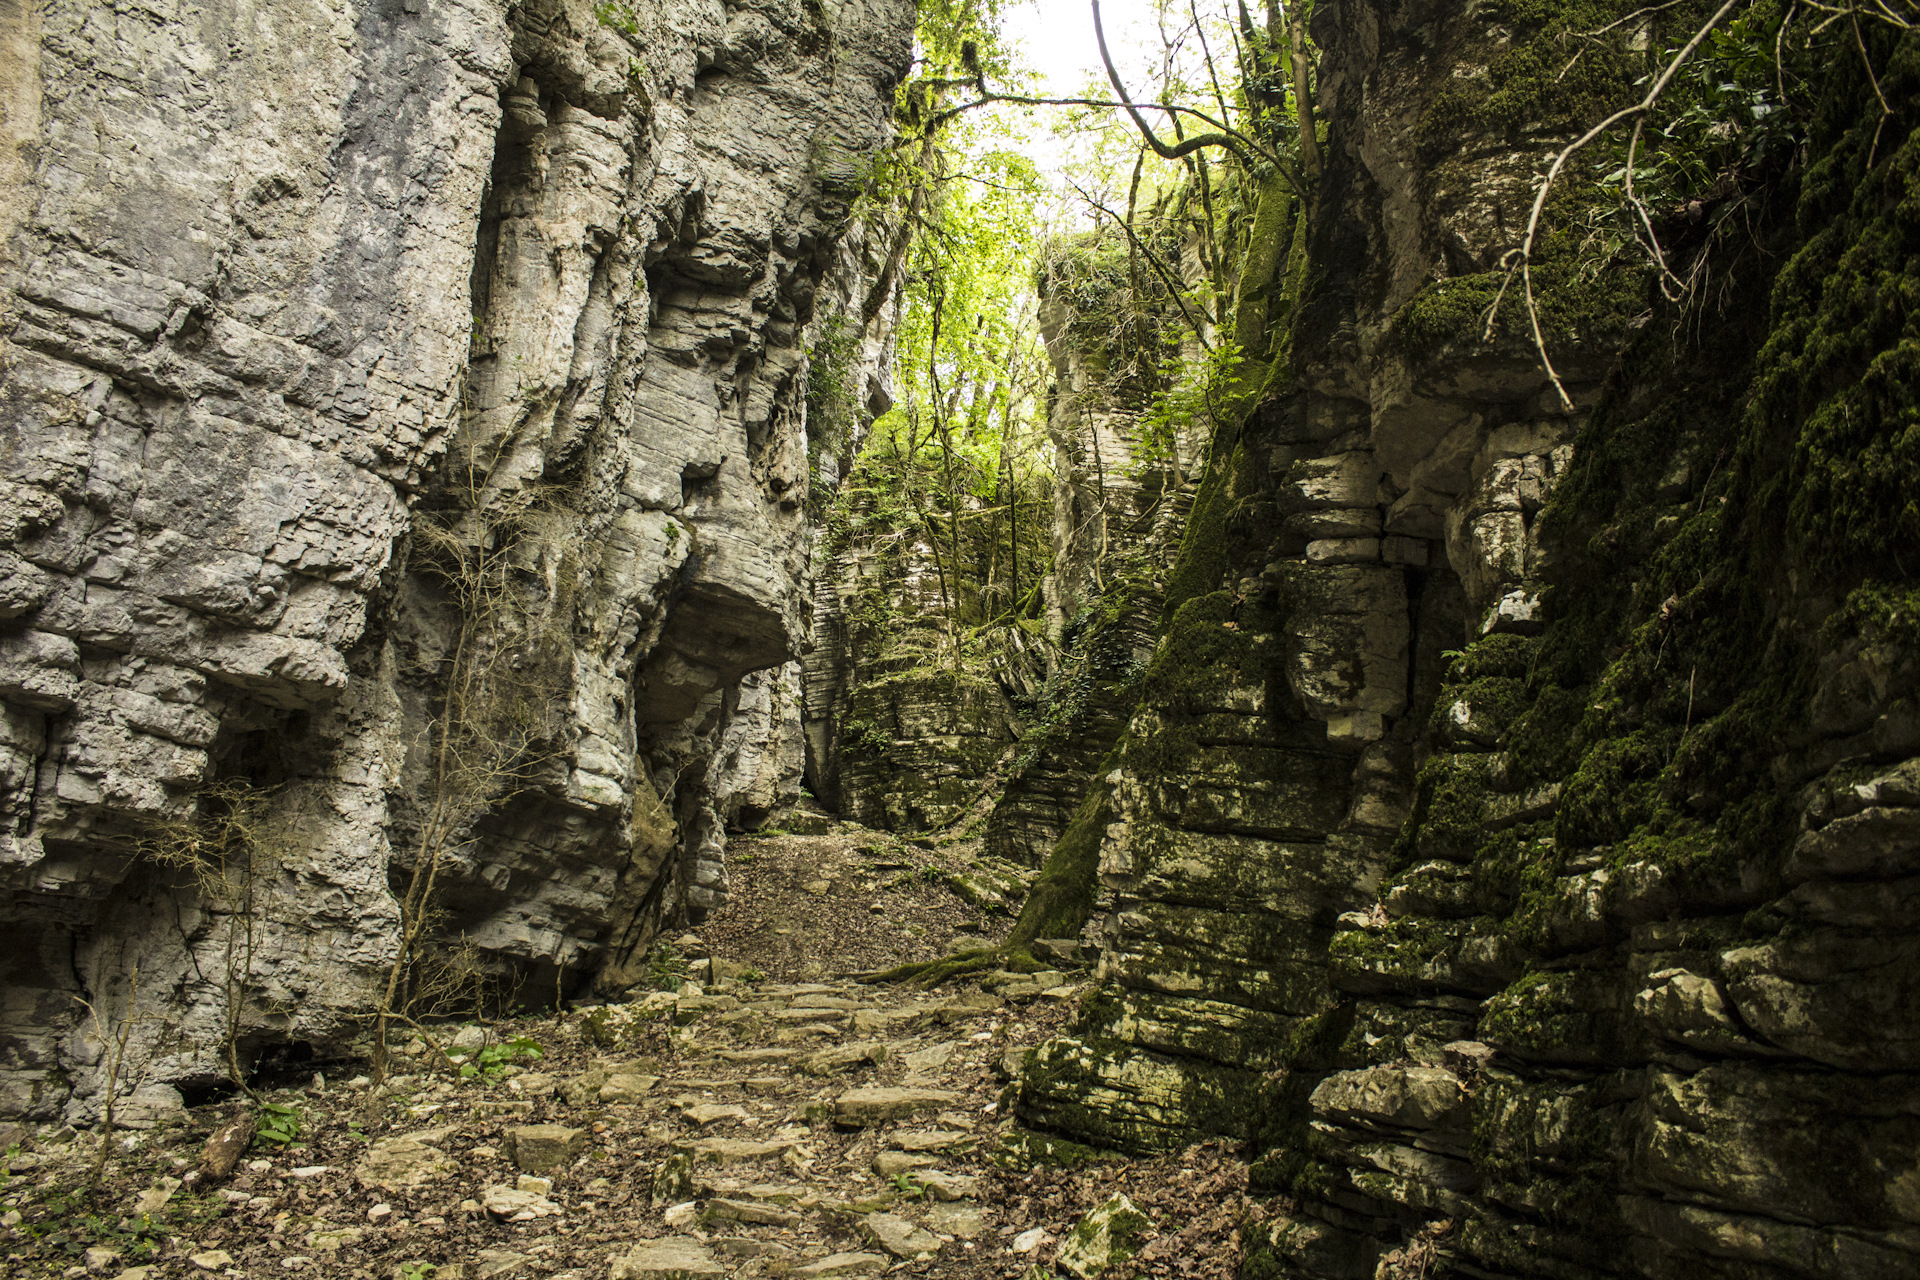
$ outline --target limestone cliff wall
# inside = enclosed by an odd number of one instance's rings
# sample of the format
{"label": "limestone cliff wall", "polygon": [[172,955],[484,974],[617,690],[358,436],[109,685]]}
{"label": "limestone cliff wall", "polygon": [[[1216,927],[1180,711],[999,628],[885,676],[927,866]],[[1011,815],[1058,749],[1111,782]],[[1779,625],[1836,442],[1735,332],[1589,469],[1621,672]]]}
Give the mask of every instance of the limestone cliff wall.
{"label": "limestone cliff wall", "polygon": [[[1195,421],[1179,420],[1164,442],[1148,442],[1145,418],[1165,348],[1193,358],[1200,345],[1187,329],[1173,340],[1155,317],[1122,329],[1108,316],[1080,314],[1081,292],[1067,282],[1077,263],[1071,255],[1052,264],[1054,279],[1043,279],[1039,323],[1054,376],[1045,429],[1052,449],[1051,567],[1042,585],[1051,664],[1048,681],[983,833],[989,852],[1015,862],[1038,866],[1063,834],[1099,766],[1116,744],[1137,695],[1137,679],[1151,651],[1154,627],[1161,611],[1166,567],[1179,543],[1205,447],[1204,431]],[[1200,277],[1196,253],[1186,257],[1189,283]]]}
{"label": "limestone cliff wall", "polygon": [[888,476],[867,474],[872,489],[842,503],[823,530],[816,567],[813,649],[807,660],[808,780],[815,795],[849,821],[897,832],[927,832],[950,826],[981,800],[993,767],[1005,757],[1018,735],[1018,721],[1005,691],[973,653],[955,663],[947,646],[956,592],[977,599],[988,575],[984,568],[999,530],[974,520],[962,536],[963,561],[956,572],[947,549],[935,554],[917,514],[909,509]]}
{"label": "limestone cliff wall", "polygon": [[1400,1249],[1423,1236],[1438,1274],[1580,1278],[1917,1275],[1912,1017],[1918,973],[1901,921],[1916,869],[1910,524],[1890,494],[1914,478],[1896,457],[1904,410],[1877,388],[1911,376],[1911,314],[1895,281],[1911,278],[1914,41],[1876,32],[1869,47],[1897,113],[1886,122],[1858,61],[1833,69],[1799,169],[1781,174],[1747,236],[1714,247],[1730,285],[1706,313],[1666,310],[1653,294],[1596,280],[1552,294],[1545,315],[1578,412],[1561,413],[1519,330],[1476,338],[1545,155],[1577,130],[1590,101],[1527,81],[1527,67],[1560,63],[1538,7],[1335,3],[1315,8],[1329,151],[1289,383],[1218,450],[1197,502],[1171,608],[1110,785],[1096,789],[1100,878],[1116,899],[1098,993],[1073,1033],[1038,1050],[1022,1078],[1019,1112],[1028,1121],[1130,1149],[1166,1148],[1211,1131],[1255,1140],[1257,1189],[1287,1194],[1293,1207],[1261,1233],[1248,1267],[1266,1277],[1414,1275]]}
{"label": "limestone cliff wall", "polygon": [[[5,1112],[41,1115],[89,1107],[101,1051],[78,1001],[137,1024],[132,1053],[162,1081],[210,1078],[235,990],[243,1046],[350,1035],[394,954],[395,887],[436,847],[443,929],[472,939],[488,968],[552,991],[598,972],[611,981],[662,911],[711,904],[725,887],[717,848],[728,817],[776,803],[796,785],[805,537],[804,328],[842,300],[823,290],[865,156],[884,140],[913,25],[905,0],[815,4],[446,0],[102,8],[57,2],[2,9],[5,308],[0,340],[0,724],[0,864],[8,932],[0,1038]],[[205,817],[212,783],[249,799],[265,851],[245,971],[231,988],[222,944],[232,913],[139,852],[156,824]],[[448,752],[507,726],[511,757]]]}

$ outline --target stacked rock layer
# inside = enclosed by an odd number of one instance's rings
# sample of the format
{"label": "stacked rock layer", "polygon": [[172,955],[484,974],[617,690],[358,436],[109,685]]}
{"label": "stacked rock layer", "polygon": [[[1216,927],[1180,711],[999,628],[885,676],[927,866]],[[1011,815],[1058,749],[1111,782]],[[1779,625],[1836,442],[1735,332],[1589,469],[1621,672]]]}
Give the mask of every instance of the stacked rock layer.
{"label": "stacked rock layer", "polygon": [[[439,929],[472,942],[482,971],[563,991],[594,972],[612,986],[663,906],[710,907],[724,892],[723,827],[788,800],[798,786],[797,663],[805,621],[807,446],[803,416],[807,328],[847,301],[828,284],[864,160],[888,138],[893,88],[907,67],[913,7],[887,0],[835,4],[412,0],[273,8],[14,6],[3,22],[6,294],[0,516],[6,586],[0,608],[0,870],[10,931],[0,1036],[6,1112],[47,1115],[94,1092],[102,1047],[80,1003],[137,1027],[132,1052],[157,1079],[218,1075],[223,1038],[336,1042],[364,1021],[395,954],[398,890],[430,859]],[[230,898],[197,891],[193,865],[155,865],[155,835],[219,816],[245,813],[246,954],[234,973]]]}
{"label": "stacked rock layer", "polygon": [[[1533,355],[1523,313],[1480,338],[1535,181],[1583,109],[1523,80],[1526,68],[1565,61],[1516,7],[1330,4],[1314,12],[1331,134],[1289,384],[1222,445],[1197,502],[1169,614],[1116,770],[1096,792],[1100,877],[1116,898],[1098,992],[1077,1027],[1029,1059],[1018,1108],[1026,1120],[1122,1149],[1169,1149],[1209,1132],[1253,1137],[1257,1184],[1296,1206],[1262,1231],[1248,1267],[1263,1277],[1415,1275],[1422,1259],[1473,1276],[1920,1276],[1915,1022],[1920,975],[1903,923],[1920,865],[1912,526],[1897,381],[1913,376],[1907,282],[1916,266],[1913,107],[1920,42],[1878,31],[1868,44],[1892,118],[1855,59],[1825,85],[1806,156],[1744,233],[1707,248],[1726,288],[1703,319],[1633,285],[1536,273],[1557,367],[1578,410],[1566,412]],[[1650,34],[1677,45],[1705,9]],[[1495,108],[1518,99],[1531,115],[1503,123]],[[1597,27],[1634,6],[1583,9]]]}

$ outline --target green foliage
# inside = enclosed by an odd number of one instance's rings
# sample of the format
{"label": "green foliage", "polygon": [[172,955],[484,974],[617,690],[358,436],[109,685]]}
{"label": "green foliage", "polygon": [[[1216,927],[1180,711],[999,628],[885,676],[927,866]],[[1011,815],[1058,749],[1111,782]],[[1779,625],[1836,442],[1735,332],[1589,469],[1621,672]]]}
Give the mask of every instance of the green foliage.
{"label": "green foliage", "polygon": [[595,18],[601,26],[618,32],[631,38],[638,38],[640,34],[638,18],[630,7],[619,0],[600,0],[594,7]]}
{"label": "green foliage", "polygon": [[262,1101],[256,1116],[255,1133],[258,1139],[280,1147],[287,1147],[298,1139],[302,1129],[304,1117],[297,1105]]}
{"label": "green foliage", "polygon": [[840,740],[844,749],[872,756],[883,757],[892,749],[893,739],[883,728],[872,720],[855,718],[845,721],[840,728]]}
{"label": "green foliage", "polygon": [[537,1041],[523,1035],[506,1041],[484,1046],[470,1060],[460,1065],[458,1074],[464,1079],[480,1078],[490,1081],[500,1078],[506,1066],[515,1062],[538,1060],[544,1056],[544,1049]]}
{"label": "green foliage", "polygon": [[23,1196],[17,1206],[26,1220],[11,1229],[13,1239],[45,1258],[77,1263],[88,1248],[106,1248],[137,1266],[159,1262],[168,1250],[169,1238],[219,1212],[187,1194],[177,1195],[166,1208],[153,1214],[122,1215],[101,1213],[94,1207],[90,1192],[83,1186],[56,1187],[44,1193],[36,1205]]}
{"label": "green foliage", "polygon": [[814,329],[808,355],[808,374],[805,404],[811,475],[809,508],[817,518],[826,506],[827,491],[821,482],[820,461],[823,455],[832,459],[837,468],[844,471],[849,463],[849,447],[863,410],[857,376],[861,345],[858,318],[832,316]]}
{"label": "green foliage", "polygon": [[660,942],[649,951],[646,961],[646,977],[641,981],[657,990],[678,992],[687,980],[688,962],[671,943]]}
{"label": "green foliage", "polygon": [[418,1261],[409,1261],[398,1265],[397,1272],[399,1280],[429,1280],[438,1269],[434,1264]]}
{"label": "green foliage", "polygon": [[1160,372],[1162,390],[1154,396],[1140,422],[1140,441],[1137,448],[1145,460],[1157,460],[1172,454],[1179,437],[1196,421],[1212,424],[1230,420],[1242,382],[1246,358],[1237,345],[1223,337],[1215,346],[1194,356],[1176,355],[1164,364]]}
{"label": "green foliage", "polygon": [[1003,80],[1013,73],[1010,49],[1003,43],[1000,25],[1008,0],[917,0],[916,42],[929,74],[939,76],[980,73],[994,80]]}

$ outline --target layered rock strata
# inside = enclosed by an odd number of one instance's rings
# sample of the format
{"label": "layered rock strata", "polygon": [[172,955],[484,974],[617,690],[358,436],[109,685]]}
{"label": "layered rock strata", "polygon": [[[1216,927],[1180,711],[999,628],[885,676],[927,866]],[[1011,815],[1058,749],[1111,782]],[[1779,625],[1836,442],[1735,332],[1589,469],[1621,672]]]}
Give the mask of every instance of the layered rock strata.
{"label": "layered rock strata", "polygon": [[[1396,1275],[1416,1237],[1441,1269],[1489,1277],[1920,1275],[1920,1212],[1913,1201],[1914,966],[1900,924],[1920,851],[1912,832],[1916,665],[1907,564],[1920,552],[1899,501],[1897,380],[1910,376],[1910,316],[1891,300],[1914,267],[1910,104],[1887,120],[1859,63],[1835,70],[1800,172],[1785,177],[1750,239],[1708,248],[1737,283],[1704,327],[1649,302],[1604,280],[1546,300],[1556,361],[1580,412],[1563,414],[1519,331],[1475,341],[1542,159],[1587,107],[1518,78],[1557,47],[1522,14],[1337,3],[1315,11],[1330,153],[1289,387],[1249,421],[1201,492],[1183,559],[1197,587],[1175,600],[1116,770],[1097,793],[1100,878],[1118,896],[1099,993],[1075,1033],[1037,1050],[1022,1081],[1021,1116],[1119,1147],[1165,1149],[1207,1132],[1250,1135],[1264,1152],[1255,1182],[1297,1206],[1266,1230],[1249,1267],[1266,1276]],[[1867,46],[1889,103],[1911,104],[1920,44],[1877,33]],[[1530,113],[1506,132],[1493,89]],[[1690,11],[1645,39],[1676,44]]]}
{"label": "layered rock strata", "polygon": [[[662,911],[712,904],[726,888],[718,851],[727,817],[774,804],[794,786],[799,651],[808,477],[802,333],[817,311],[843,304],[822,291],[865,156],[886,138],[894,85],[907,66],[912,7],[884,0],[836,5],[415,1],[270,12],[17,6],[6,17],[6,255],[3,671],[6,955],[3,1110],[37,1116],[91,1104],[104,1048],[80,1008],[135,1026],[127,1069],[170,1081],[218,1075],[221,1039],[336,1041],[364,1017],[395,948],[395,887],[431,858],[444,930],[474,943],[484,966],[550,991],[625,962]],[[214,861],[250,867],[243,906],[146,857],[155,831],[213,820],[208,806],[249,814],[251,835]],[[224,943],[237,912],[249,923],[241,973]]]}
{"label": "layered rock strata", "polygon": [[[1160,611],[1166,566],[1182,534],[1204,443],[1197,425],[1181,420],[1164,441],[1149,442],[1143,411],[1154,388],[1128,376],[1128,363],[1155,368],[1164,336],[1158,324],[1144,325],[1152,336],[1117,335],[1097,317],[1078,314],[1075,290],[1043,278],[1039,323],[1053,373],[1046,428],[1053,455],[1052,564],[1043,586],[1052,665],[1044,697],[986,825],[987,850],[1010,861],[1038,865],[1063,834],[1097,769],[1116,743],[1129,715]],[[1185,354],[1195,356],[1199,343],[1188,333]],[[1194,255],[1189,255],[1190,279],[1200,274]],[[1072,270],[1071,261],[1053,266],[1056,273]]]}
{"label": "layered rock strata", "polygon": [[819,799],[852,822],[896,832],[928,832],[952,825],[982,799],[986,780],[1018,737],[1018,721],[1006,691],[971,661],[956,661],[951,654],[953,618],[963,611],[956,594],[978,599],[996,529],[969,529],[962,538],[963,562],[957,574],[948,563],[951,553],[934,550],[918,517],[872,494],[854,497],[824,532],[816,571],[813,649],[806,662],[808,786]]}

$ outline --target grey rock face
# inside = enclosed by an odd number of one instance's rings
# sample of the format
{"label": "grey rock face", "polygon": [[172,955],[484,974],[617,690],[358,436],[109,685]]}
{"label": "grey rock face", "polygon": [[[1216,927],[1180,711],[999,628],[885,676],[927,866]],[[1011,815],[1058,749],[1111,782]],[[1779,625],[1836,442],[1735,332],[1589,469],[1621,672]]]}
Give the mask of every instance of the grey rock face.
{"label": "grey rock face", "polygon": [[271,854],[258,872],[250,960],[238,984],[242,1038],[335,1041],[351,1030],[394,953],[395,896],[444,818],[445,729],[516,727],[519,755],[461,799],[440,904],[490,967],[572,982],[641,945],[661,911],[725,892],[712,852],[726,821],[792,793],[797,729],[792,668],[803,629],[805,331],[845,299],[824,292],[860,159],[883,140],[913,21],[905,2],[613,5],[609,26],[585,0],[427,0],[242,16],[224,6],[101,14],[59,2],[8,19],[0,219],[7,287],[1,356],[0,865],[8,926],[2,1111],[40,1115],[91,1104],[101,1047],[73,997],[136,1022],[141,1070],[169,1079],[214,1075],[231,993],[219,974],[229,913],[139,851],[152,825],[204,813],[209,782],[250,787]]}

